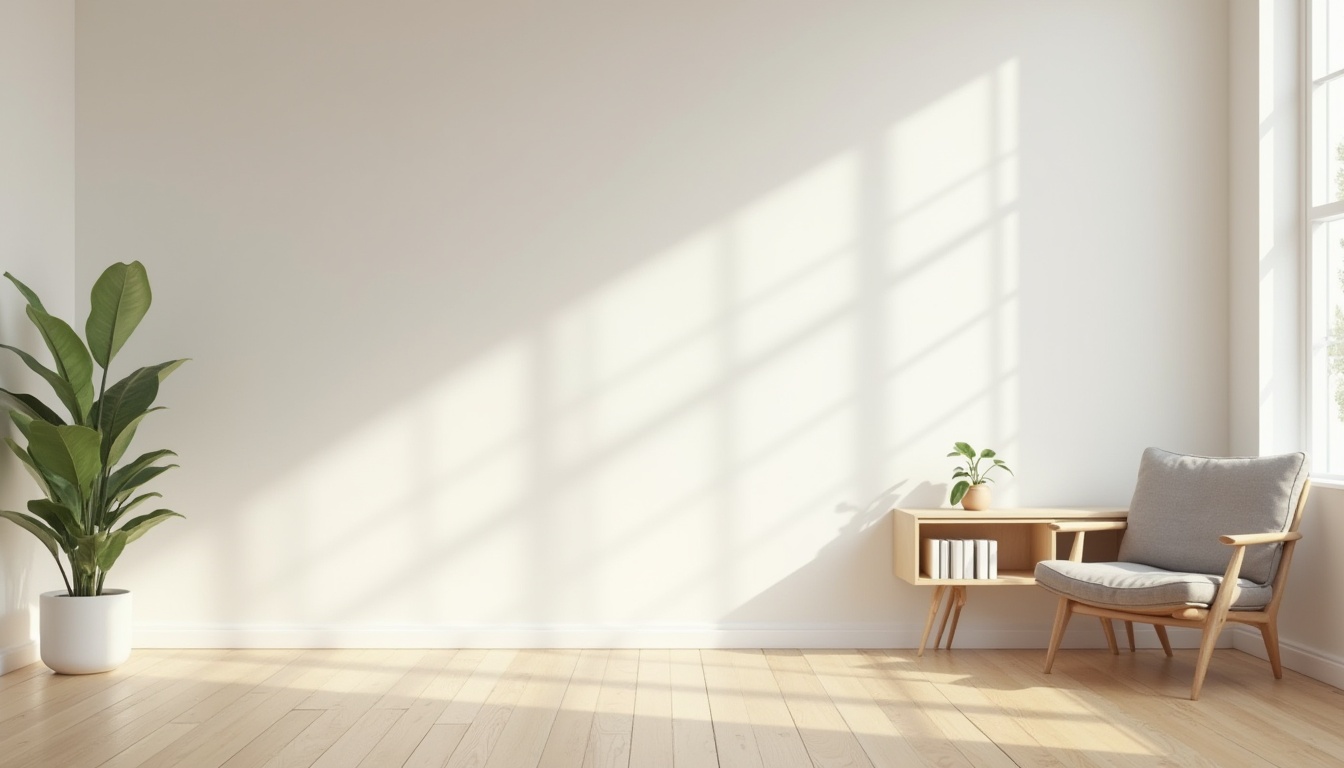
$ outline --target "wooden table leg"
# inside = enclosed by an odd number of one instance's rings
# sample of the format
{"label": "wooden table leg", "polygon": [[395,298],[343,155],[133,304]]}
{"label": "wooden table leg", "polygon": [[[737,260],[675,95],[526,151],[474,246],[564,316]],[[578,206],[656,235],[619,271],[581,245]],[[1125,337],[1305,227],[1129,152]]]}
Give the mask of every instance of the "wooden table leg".
{"label": "wooden table leg", "polygon": [[950,650],[952,646],[961,611],[965,604],[967,599],[966,586],[959,586],[954,587],[954,594],[950,601],[955,601],[955,611],[954,611],[946,648]]}
{"label": "wooden table leg", "polygon": [[928,637],[931,631],[943,594],[947,587],[943,585],[937,585],[933,593],[917,656],[922,656],[926,646]]}
{"label": "wooden table leg", "polygon": [[945,607],[935,639],[934,648],[938,649],[941,644],[943,635],[954,608],[957,587],[950,587],[946,592]]}

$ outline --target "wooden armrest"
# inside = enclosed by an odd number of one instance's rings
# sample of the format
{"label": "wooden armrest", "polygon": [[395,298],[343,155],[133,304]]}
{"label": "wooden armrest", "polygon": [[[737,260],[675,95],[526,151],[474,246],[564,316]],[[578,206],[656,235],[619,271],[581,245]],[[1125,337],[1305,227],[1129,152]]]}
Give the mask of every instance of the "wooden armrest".
{"label": "wooden armrest", "polygon": [[1127,522],[1123,521],[1068,521],[1051,523],[1050,528],[1057,532],[1081,532],[1115,530],[1124,530],[1127,526]]}
{"label": "wooden armrest", "polygon": [[1302,539],[1302,533],[1294,531],[1294,532],[1225,535],[1218,537],[1221,543],[1231,546],[1243,546],[1259,544],[1294,541]]}

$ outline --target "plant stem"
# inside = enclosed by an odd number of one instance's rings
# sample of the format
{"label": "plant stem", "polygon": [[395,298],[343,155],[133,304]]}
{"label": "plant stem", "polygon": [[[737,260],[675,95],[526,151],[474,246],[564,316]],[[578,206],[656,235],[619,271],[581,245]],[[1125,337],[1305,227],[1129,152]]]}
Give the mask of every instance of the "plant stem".
{"label": "plant stem", "polygon": [[74,592],[69,579],[59,557],[55,557],[55,559],[59,569],[68,594],[74,597]]}

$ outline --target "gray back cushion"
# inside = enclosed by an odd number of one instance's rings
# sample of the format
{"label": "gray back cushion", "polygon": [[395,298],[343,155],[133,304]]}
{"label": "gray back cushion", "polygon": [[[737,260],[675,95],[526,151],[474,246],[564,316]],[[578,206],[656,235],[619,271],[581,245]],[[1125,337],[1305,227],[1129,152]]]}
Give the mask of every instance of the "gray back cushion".
{"label": "gray back cushion", "polygon": [[[1150,447],[1144,452],[1119,556],[1121,561],[1145,564],[1168,570],[1223,575],[1233,549],[1217,541],[1220,535],[1286,531],[1308,474],[1307,457],[1302,453],[1253,458],[1215,458],[1181,455]],[[1259,584],[1271,580],[1277,567],[1281,544],[1248,546],[1240,576]]]}

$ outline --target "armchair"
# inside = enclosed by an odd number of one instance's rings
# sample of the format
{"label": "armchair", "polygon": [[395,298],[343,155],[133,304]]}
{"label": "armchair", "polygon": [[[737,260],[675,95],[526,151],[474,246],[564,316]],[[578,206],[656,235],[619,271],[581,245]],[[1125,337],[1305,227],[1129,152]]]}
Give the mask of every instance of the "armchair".
{"label": "armchair", "polygon": [[[1198,699],[1217,638],[1228,621],[1259,628],[1275,678],[1282,678],[1276,621],[1309,488],[1307,458],[1302,453],[1256,458],[1213,458],[1181,455],[1150,448],[1144,452],[1127,522],[1074,522],[1052,525],[1055,530],[1076,535],[1069,559],[1042,561],[1034,569],[1037,584],[1060,597],[1044,669],[1050,673],[1067,624],[1074,613],[1099,617],[1112,652],[1118,652],[1111,620],[1124,620],[1133,651],[1133,622],[1152,624],[1167,656],[1171,655],[1166,626],[1197,628],[1203,632],[1190,698]],[[1123,529],[1118,562],[1082,563],[1083,543],[1087,531]]]}

